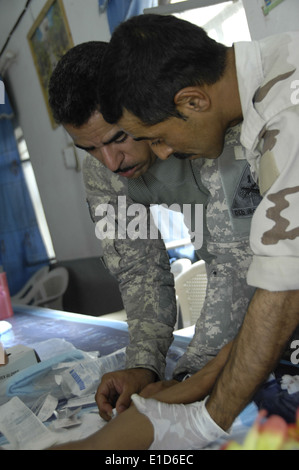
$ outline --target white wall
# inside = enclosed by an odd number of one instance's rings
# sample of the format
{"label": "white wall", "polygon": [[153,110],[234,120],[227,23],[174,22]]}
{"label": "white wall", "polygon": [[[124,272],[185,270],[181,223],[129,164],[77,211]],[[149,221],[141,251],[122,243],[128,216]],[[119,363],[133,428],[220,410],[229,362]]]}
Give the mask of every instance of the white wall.
{"label": "white wall", "polygon": [[[37,17],[47,0],[32,0],[29,8],[10,41],[6,50],[12,51],[17,54],[17,60],[11,64],[4,77],[22,128],[32,162],[53,243],[58,261],[76,258],[98,255],[101,251],[100,242],[95,238],[94,227],[88,212],[82,178],[82,173],[65,167],[62,151],[70,141],[64,130],[60,127],[54,130],[52,128],[27,39],[27,35],[34,21]],[[99,15],[98,0],[63,0],[74,44],[91,40],[98,40],[109,41],[110,35],[106,14]],[[26,2],[19,0],[0,0],[0,25],[9,25],[6,30],[11,28],[12,17],[16,19]],[[83,152],[79,158],[82,162]]]}
{"label": "white wall", "polygon": [[247,18],[251,37],[253,40],[257,40],[267,36],[287,31],[299,30],[299,0],[285,0],[271,11],[266,17],[263,13],[262,8],[265,5],[264,0],[243,0],[243,3]]}

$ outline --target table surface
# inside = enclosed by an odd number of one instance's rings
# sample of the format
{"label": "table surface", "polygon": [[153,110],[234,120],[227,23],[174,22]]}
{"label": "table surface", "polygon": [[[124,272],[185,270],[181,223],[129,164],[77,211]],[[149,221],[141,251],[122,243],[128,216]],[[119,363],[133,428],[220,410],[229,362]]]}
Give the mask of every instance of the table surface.
{"label": "table surface", "polygon": [[[18,344],[22,344],[30,346],[40,342],[57,338],[63,339],[71,343],[78,349],[85,351],[100,351],[100,356],[104,356],[124,347],[129,343],[128,327],[126,322],[116,321],[72,313],[30,306],[14,306],[14,317],[6,319],[13,328],[1,335],[0,339],[6,349]],[[166,364],[166,374],[170,379],[173,365],[177,360],[178,354],[183,354],[193,335],[194,328],[188,328],[174,333],[174,340],[168,353],[169,369]],[[285,411],[292,412],[291,408],[276,400],[276,391],[274,390],[275,401],[266,383],[265,390],[261,391],[259,399],[264,408],[287,419]],[[298,375],[298,367],[282,360],[274,373],[278,378],[285,374]],[[274,411],[266,407],[267,402],[274,403]],[[279,389],[279,398],[283,392]],[[299,406],[296,400],[295,408]]]}
{"label": "table surface", "polygon": [[[102,357],[128,345],[129,341],[128,327],[126,322],[116,321],[85,315],[48,309],[39,307],[29,306],[14,306],[14,316],[6,320],[13,327],[5,333],[0,338],[5,348],[9,348],[18,344],[23,344],[29,346],[33,344],[55,338],[61,338],[71,343],[78,349],[85,351],[99,351]],[[178,332],[174,337],[173,346],[185,349],[190,340],[192,334],[185,336],[183,331],[181,336]]]}

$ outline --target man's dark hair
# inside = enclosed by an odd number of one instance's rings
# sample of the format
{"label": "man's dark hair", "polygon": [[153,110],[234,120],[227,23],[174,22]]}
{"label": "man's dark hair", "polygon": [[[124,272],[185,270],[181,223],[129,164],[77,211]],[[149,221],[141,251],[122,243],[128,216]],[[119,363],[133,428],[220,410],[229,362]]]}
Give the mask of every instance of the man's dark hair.
{"label": "man's dark hair", "polygon": [[49,93],[49,102],[55,121],[59,124],[69,124],[78,127],[86,123],[94,112],[99,109],[97,98],[97,88],[101,67],[102,59],[107,47],[107,43],[103,42],[92,41],[77,45],[71,49],[60,59],[51,76],[48,89]]}
{"label": "man's dark hair", "polygon": [[147,14],[134,17],[120,25],[113,34],[102,64],[104,72],[101,77],[98,90],[101,109],[104,119],[110,123],[116,123],[121,117],[125,108],[140,119],[145,125],[152,125],[163,121],[172,116],[183,117],[179,115],[174,102],[174,97],[180,89],[190,86],[215,83],[220,79],[224,72],[226,64],[227,47],[216,42],[208,36],[203,29],[191,23],[172,16],[165,16]]}

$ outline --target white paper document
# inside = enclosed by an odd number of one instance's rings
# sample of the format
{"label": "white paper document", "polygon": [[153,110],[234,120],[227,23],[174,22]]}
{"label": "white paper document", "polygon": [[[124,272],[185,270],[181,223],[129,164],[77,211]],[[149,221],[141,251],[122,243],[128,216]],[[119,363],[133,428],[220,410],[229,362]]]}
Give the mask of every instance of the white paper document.
{"label": "white paper document", "polygon": [[0,406],[0,430],[14,449],[31,450],[43,449],[52,445],[57,441],[57,437],[46,428],[46,427],[35,415],[18,397],[13,397],[7,404]]}

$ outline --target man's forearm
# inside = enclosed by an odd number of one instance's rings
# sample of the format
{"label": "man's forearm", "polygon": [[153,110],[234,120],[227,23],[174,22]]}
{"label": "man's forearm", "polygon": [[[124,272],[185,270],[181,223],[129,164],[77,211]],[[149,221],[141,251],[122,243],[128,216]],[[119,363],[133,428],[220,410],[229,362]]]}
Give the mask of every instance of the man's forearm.
{"label": "man's forearm", "polygon": [[222,372],[219,377],[206,406],[209,413],[216,423],[225,430],[231,426],[235,418],[248,403],[258,388],[268,376],[274,368],[282,354],[288,340],[299,322],[299,291],[270,292],[258,289],[255,294],[250,305],[241,329],[235,341],[229,358]]}
{"label": "man's forearm", "polygon": [[[182,403],[187,404],[204,399],[210,392],[214,385],[216,380],[224,366],[232,346],[232,342],[230,342],[220,350],[217,356],[208,363],[199,371],[187,380],[182,382],[170,381],[160,382],[161,388],[157,391],[151,386],[147,388],[147,393],[143,392],[139,395],[148,398],[150,397],[169,404],[177,404]],[[159,382],[153,385],[158,386]]]}

